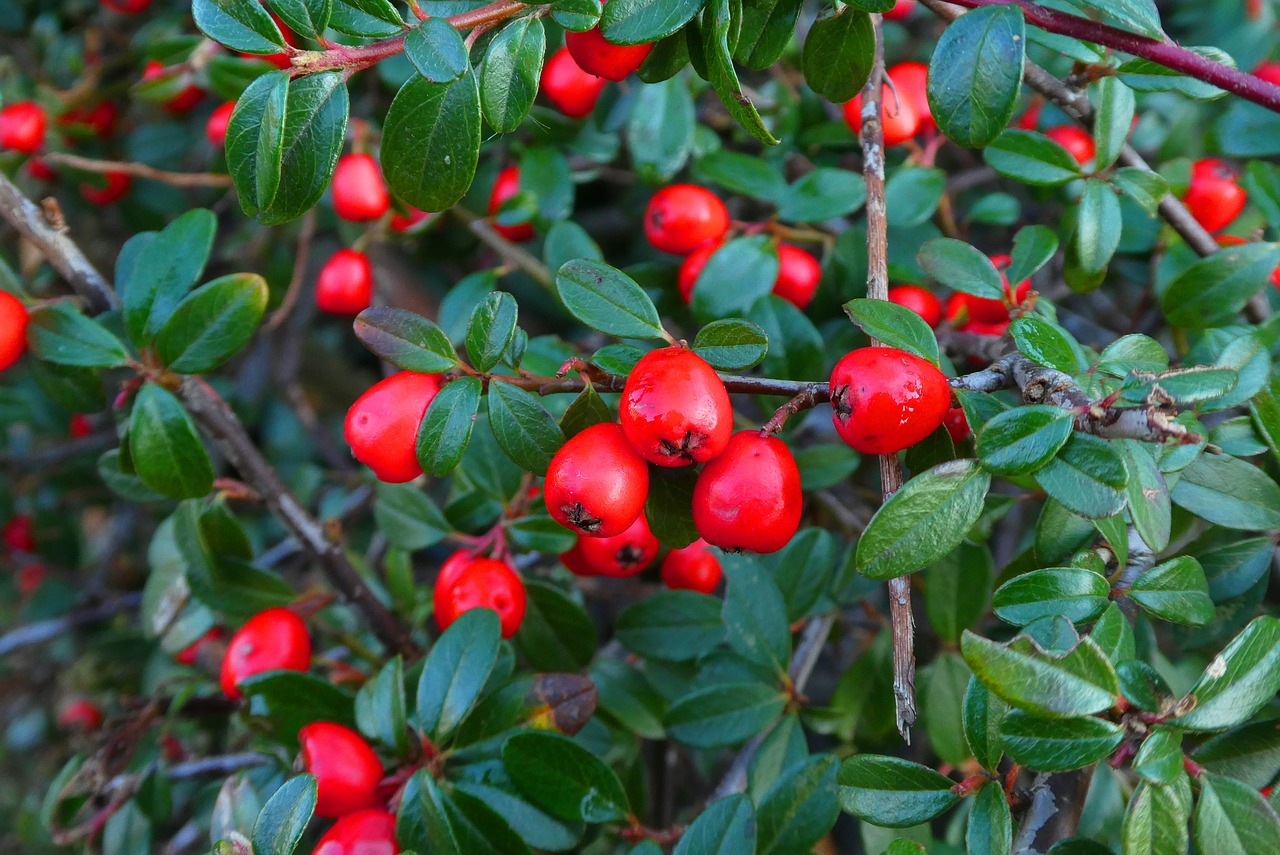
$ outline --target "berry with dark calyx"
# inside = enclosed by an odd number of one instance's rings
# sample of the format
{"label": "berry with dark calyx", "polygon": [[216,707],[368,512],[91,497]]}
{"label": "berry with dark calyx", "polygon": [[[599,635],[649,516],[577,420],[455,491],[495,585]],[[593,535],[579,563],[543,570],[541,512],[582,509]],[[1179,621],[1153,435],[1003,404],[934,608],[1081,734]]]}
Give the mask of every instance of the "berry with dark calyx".
{"label": "berry with dark calyx", "polygon": [[688,546],[671,550],[663,560],[660,571],[662,580],[667,587],[673,589],[686,589],[711,595],[718,586],[722,576],[722,567],[718,557],[709,548],[709,544],[703,539],[699,538]]}
{"label": "berry with dark calyx", "polygon": [[[189,83],[163,104],[164,109],[170,113],[179,114],[188,112],[198,105],[205,95],[204,90],[193,84]],[[145,65],[142,77],[143,81],[168,76],[172,73],[164,64],[157,60],[151,60]]]}
{"label": "berry with dark calyx", "polygon": [[847,353],[834,367],[830,380],[831,400],[835,428],[843,440],[857,451],[866,454],[892,454],[917,443],[928,436],[941,425],[950,407],[951,391],[944,375],[932,364],[907,352],[887,347],[866,347]]}
{"label": "berry with dark calyx", "polygon": [[0,290],[0,372],[9,368],[17,362],[26,350],[26,332],[29,322],[29,314],[24,304],[15,296],[5,291]]}
{"label": "berry with dark calyx", "polygon": [[713,254],[724,245],[722,241],[708,241],[693,251],[684,258],[677,272],[677,286],[683,301],[687,304],[691,303],[693,291],[699,276]]}
{"label": "berry with dark calyx", "polygon": [[313,850],[312,855],[399,855],[400,849],[395,834],[396,818],[394,814],[378,809],[367,809],[348,814],[339,818],[329,830],[322,836]]}
{"label": "berry with dark calyx", "polygon": [[573,560],[587,571],[579,573],[570,569],[578,575],[597,575],[616,578],[622,578],[639,574],[649,567],[656,558],[660,548],[660,543],[652,532],[645,516],[642,512],[627,530],[617,535],[601,538],[580,537]]}
{"label": "berry with dark calyx", "polygon": [[317,306],[321,311],[331,314],[354,317],[371,305],[373,290],[373,279],[372,268],[367,254],[348,248],[338,250],[322,267],[317,278],[315,297]]}
{"label": "berry with dark calyx", "polygon": [[2,541],[6,551],[10,552],[33,553],[36,548],[36,542],[34,534],[34,523],[31,516],[24,514],[17,514],[9,519],[0,532],[0,541]]}
{"label": "berry with dark calyx", "polygon": [[954,444],[958,444],[970,435],[971,430],[963,407],[956,406],[949,409],[943,422]]}
{"label": "berry with dark calyx", "polygon": [[48,122],[47,115],[40,105],[32,101],[24,101],[6,105],[0,112],[0,148],[28,154],[38,151],[43,145]]}
{"label": "berry with dark calyx", "polygon": [[1092,136],[1083,129],[1074,125],[1063,125],[1048,129],[1044,132],[1045,136],[1057,143],[1069,152],[1081,167],[1095,158],[1096,146]]}
{"label": "berry with dark calyx", "polygon": [[85,733],[97,730],[102,724],[104,720],[103,710],[95,703],[82,697],[66,703],[59,712],[57,721],[60,728],[70,731],[76,731]]}
{"label": "berry with dark calyx", "polygon": [[348,411],[344,425],[344,436],[356,459],[371,468],[378,479],[388,483],[405,483],[423,474],[416,453],[418,430],[428,407],[441,387],[441,375],[401,371],[373,385],[355,401]]}
{"label": "berry with dark calyx", "polygon": [[733,411],[726,387],[709,363],[692,351],[681,347],[669,347],[650,352],[640,359],[626,380],[619,407],[621,426],[627,440],[639,455],[655,465],[672,468],[704,462],[720,454],[726,446],[732,433]]}
{"label": "berry with dark calyx", "polygon": [[174,658],[178,663],[189,666],[195,666],[199,660],[201,652],[207,645],[216,644],[225,638],[225,631],[222,627],[214,626],[208,630],[195,641],[187,647],[175,654]]}
{"label": "berry with dark calyx", "polygon": [[218,106],[210,116],[205,125],[205,136],[215,148],[224,148],[229,121],[235,106],[235,101],[228,101]]}
{"label": "berry with dark calyx", "polygon": [[379,219],[390,208],[390,197],[377,162],[370,154],[346,154],[338,160],[331,186],[333,207],[338,217],[351,222],[365,222]]}
{"label": "berry with dark calyx", "polygon": [[919,286],[911,285],[901,285],[888,289],[888,301],[909,309],[917,314],[931,327],[935,327],[941,322],[943,315],[942,305],[938,298],[929,290]]}
{"label": "berry with dark calyx", "polygon": [[258,613],[248,620],[240,630],[233,635],[224,655],[221,671],[221,686],[225,695],[233,700],[241,698],[238,683],[256,674],[274,670],[308,671],[310,665],[311,641],[306,625],[298,615],[286,608],[274,607]]}
{"label": "berry with dark calyx", "polygon": [[338,817],[375,805],[377,787],[384,774],[383,764],[370,746],[360,734],[340,724],[329,722],[314,722],[303,727],[298,733],[303,770],[317,778],[317,798],[315,814],[322,817]]}
{"label": "berry with dark calyx", "polygon": [[652,49],[653,43],[621,45],[606,40],[598,25],[584,32],[565,32],[565,46],[578,66],[587,73],[613,81],[621,81],[640,68]]}
{"label": "berry with dark calyx", "polygon": [[1238,172],[1224,161],[1216,159],[1203,159],[1193,163],[1191,180],[1183,201],[1190,212],[1203,228],[1211,232],[1219,231],[1231,223],[1242,211],[1247,201],[1247,192],[1237,184]]}
{"label": "berry with dark calyx", "polygon": [[652,246],[658,250],[678,255],[686,255],[708,242],[722,240],[730,227],[729,214],[723,202],[714,194],[704,188],[689,184],[674,184],[660,190],[649,200],[644,219],[645,233]]}
{"label": "berry with dark calyx", "polygon": [[[519,166],[508,166],[498,174],[490,194],[489,211],[490,216],[495,215],[506,201],[519,194]],[[513,225],[505,225],[495,222],[492,227],[499,234],[512,242],[524,242],[534,238],[534,229],[532,224],[524,223]]]}
{"label": "berry with dark calyx", "polygon": [[802,495],[799,471],[791,452],[779,438],[763,435],[757,430],[745,430],[734,434],[724,452],[705,465],[696,482],[692,502],[693,518],[698,532],[707,543],[730,551],[741,550],[771,554],[786,546],[798,529],[802,511]]}
{"label": "berry with dark calyx", "polygon": [[556,109],[567,117],[577,119],[587,117],[594,109],[597,101],[607,82],[604,78],[586,72],[577,64],[567,48],[561,48],[546,61],[540,79],[540,89]]}
{"label": "berry with dark calyx", "polygon": [[[920,129],[921,118],[915,106],[905,93],[895,94],[893,89],[886,85],[882,88],[881,105],[881,115],[885,146],[894,146],[899,145],[913,138]],[[846,123],[855,135],[860,133],[861,127],[862,96],[859,94],[843,105],[843,113]]]}
{"label": "berry with dark calyx", "polygon": [[918,118],[917,134],[933,130],[937,128],[927,96],[928,65],[918,62],[910,61],[899,63],[887,69],[886,74],[894,83],[900,96],[909,101]]}
{"label": "berry with dark calyx", "polygon": [[103,206],[111,204],[122,198],[129,192],[131,185],[130,175],[120,172],[106,172],[101,176],[102,184],[85,183],[80,185],[79,191],[84,199],[94,205]]}
{"label": "berry with dark calyx", "polygon": [[897,0],[892,9],[883,13],[884,20],[889,21],[898,21],[903,20],[910,16],[914,11],[918,0]]}
{"label": "berry with dark calyx", "polygon": [[773,293],[779,297],[786,300],[802,310],[807,307],[816,293],[822,274],[821,264],[813,255],[804,250],[785,244],[780,244],[777,249],[779,264],[778,272],[773,288]]}
{"label": "berry with dark calyx", "polygon": [[447,629],[461,614],[475,608],[488,608],[499,616],[503,638],[511,638],[517,632],[524,618],[527,602],[525,588],[520,576],[505,563],[497,559],[477,557],[453,572],[454,578],[445,579],[445,585],[438,578],[433,590],[433,599],[436,622],[442,630]]}
{"label": "berry with dark calyx", "polygon": [[568,440],[554,456],[549,466],[544,485],[544,498],[549,514],[562,525],[587,537],[609,537],[626,531],[641,513],[648,493],[649,479],[647,464],[628,441],[622,427],[616,423],[600,423],[587,428]]}

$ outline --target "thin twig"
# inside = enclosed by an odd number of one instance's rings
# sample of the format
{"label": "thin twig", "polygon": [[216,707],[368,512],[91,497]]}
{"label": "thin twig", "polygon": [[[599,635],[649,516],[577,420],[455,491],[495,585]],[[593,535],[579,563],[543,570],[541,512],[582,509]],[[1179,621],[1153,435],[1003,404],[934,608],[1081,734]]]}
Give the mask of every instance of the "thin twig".
{"label": "thin twig", "polygon": [[545,264],[522,247],[499,234],[487,220],[456,205],[451,211],[454,215],[467,224],[468,228],[483,242],[505,259],[517,266],[542,286],[554,292],[554,275]]}
{"label": "thin twig", "polygon": [[231,175],[215,173],[184,173],[158,169],[142,163],[93,159],[62,152],[52,152],[42,157],[47,162],[98,174],[118,173],[179,187],[197,187],[228,188],[233,186]]}
{"label": "thin twig", "polygon": [[290,281],[282,301],[265,326],[268,332],[276,331],[290,315],[300,296],[308,267],[311,245],[316,231],[316,219],[315,210],[311,209],[303,218],[296,247],[294,264]]}
{"label": "thin twig", "polygon": [[76,611],[54,618],[20,626],[0,636],[0,657],[6,656],[19,649],[44,642],[54,638],[65,636],[69,630],[82,626],[111,618],[120,613],[136,608],[141,601],[141,593],[129,593],[95,606]]}

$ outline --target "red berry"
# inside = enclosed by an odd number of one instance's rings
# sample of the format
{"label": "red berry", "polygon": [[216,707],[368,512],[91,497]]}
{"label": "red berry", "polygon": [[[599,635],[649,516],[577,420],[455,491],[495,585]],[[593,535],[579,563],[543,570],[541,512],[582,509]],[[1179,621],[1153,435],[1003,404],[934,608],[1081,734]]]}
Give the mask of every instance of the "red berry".
{"label": "red berry", "polygon": [[225,631],[222,627],[214,626],[208,630],[190,645],[173,656],[178,663],[189,666],[196,665],[202,649],[208,644],[220,642],[225,636]]}
{"label": "red berry", "polygon": [[954,444],[958,444],[972,433],[962,406],[949,408],[943,422]]}
{"label": "red berry", "polygon": [[19,514],[12,517],[0,531],[0,537],[7,551],[33,553],[36,548],[33,520],[29,515]]}
{"label": "red berry", "polygon": [[1280,62],[1272,61],[1263,61],[1254,69],[1252,73],[1259,78],[1275,85],[1280,86]]}
{"label": "red berry", "polygon": [[1247,192],[1236,183],[1238,175],[1235,170],[1223,161],[1215,159],[1203,159],[1193,164],[1191,181],[1183,200],[1193,217],[1208,231],[1215,232],[1229,225],[1243,209],[1247,200]]}
{"label": "red berry", "polygon": [[96,730],[102,725],[104,718],[103,712],[99,706],[91,701],[81,698],[69,702],[63,706],[58,715],[58,725],[65,730],[88,732]]}
{"label": "red berry", "polygon": [[544,499],[550,515],[563,526],[590,537],[609,537],[626,531],[641,513],[648,493],[649,474],[645,461],[629,443],[622,427],[616,423],[600,423],[587,428],[568,440],[555,455],[549,466],[544,485]]}
{"label": "red berry", "polygon": [[231,700],[240,698],[239,683],[256,674],[273,670],[307,671],[310,665],[311,641],[307,628],[301,618],[287,608],[275,607],[260,612],[249,619],[239,631],[234,634],[226,649],[221,668],[221,685],[224,692]]}
{"label": "red berry", "polygon": [[108,172],[103,174],[102,178],[104,182],[103,186],[88,183],[80,184],[79,191],[84,199],[94,205],[103,206],[116,202],[128,193],[132,182],[128,174],[117,172]]}
{"label": "red berry", "polygon": [[336,213],[340,218],[353,222],[362,222],[376,220],[390,208],[390,198],[378,164],[372,156],[367,154],[348,154],[339,159],[332,182],[332,201]]}
{"label": "red berry", "polygon": [[[204,97],[204,91],[190,82],[181,90],[162,105],[168,111],[176,114],[188,112],[196,106]],[[146,80],[169,76],[172,74],[160,61],[152,60],[145,65],[142,79]],[[174,72],[173,76],[180,76]]]}
{"label": "red berry", "polygon": [[75,413],[70,416],[68,423],[68,432],[71,437],[77,439],[86,437],[93,433],[93,425],[85,414]]}
{"label": "red berry", "polygon": [[440,375],[401,371],[375,384],[357,399],[348,411],[344,426],[344,436],[357,460],[371,468],[378,479],[390,483],[409,482],[423,473],[415,453],[419,427],[429,405],[441,387]]}
{"label": "red berry", "polygon": [[944,375],[930,363],[918,357],[895,348],[866,347],[848,353],[836,364],[830,379],[831,400],[836,430],[848,445],[860,452],[868,454],[891,454],[913,445],[927,437],[942,424],[950,406],[951,390]]}
{"label": "red berry", "polygon": [[576,63],[583,71],[613,81],[621,81],[640,68],[652,49],[652,43],[629,45],[618,45],[607,40],[598,26],[584,32],[565,32],[565,46]]}
{"label": "red berry", "polygon": [[390,227],[393,232],[401,233],[415,232],[421,230],[417,227],[429,221],[435,215],[407,205],[408,214],[402,214],[397,211],[393,211],[390,221]]}
{"label": "red berry", "polygon": [[599,575],[616,578],[629,577],[642,572],[652,564],[660,550],[660,543],[652,533],[645,516],[642,512],[628,529],[618,535],[600,538],[580,537],[574,549],[562,556],[570,570],[581,576]]}
{"label": "red berry", "polygon": [[590,541],[607,540],[607,538],[589,538],[579,537],[572,548],[559,556],[562,563],[570,572],[577,576],[586,577],[598,575],[596,569],[588,562],[583,549],[583,544]]}
{"label": "red berry", "polygon": [[102,0],[103,4],[112,10],[123,15],[131,15],[140,13],[150,6],[151,0]]}
{"label": "red berry", "polygon": [[0,371],[7,369],[17,362],[26,349],[26,332],[29,320],[29,315],[25,306],[16,296],[4,291],[0,291]]}
{"label": "red berry", "polygon": [[607,81],[580,68],[567,48],[560,48],[546,62],[540,79],[541,90],[556,109],[569,118],[583,118],[591,113]]}
{"label": "red berry", "polygon": [[477,557],[474,552],[464,549],[460,549],[451,554],[443,563],[439,570],[434,584],[437,588],[442,587],[447,588],[453,586],[461,575]]}
{"label": "red berry", "polygon": [[723,451],[731,436],[733,416],[731,401],[723,383],[710,365],[693,351],[679,347],[669,347],[650,352],[642,357],[627,378],[620,403],[620,422],[627,439],[639,455],[658,466],[673,468],[707,461]]}
{"label": "red berry", "polygon": [[[971,324],[989,326],[1002,324],[1007,327],[1009,320],[1009,306],[1006,301],[979,297],[963,293],[955,293],[948,301],[945,315],[946,319],[955,323],[962,329]],[[994,255],[990,260],[1000,273],[1007,301],[1014,305],[1021,305],[1031,291],[1031,280],[1023,280],[1014,290],[1003,272],[1011,263],[1011,258],[1006,255]]]}
{"label": "red berry", "polygon": [[698,532],[707,543],[728,550],[745,550],[760,553],[772,553],[786,546],[798,529],[802,510],[802,497],[799,471],[791,452],[779,438],[763,435],[757,430],[743,430],[733,436],[723,454],[707,463],[696,481],[692,502],[693,519]]}
{"label": "red berry", "polygon": [[[1030,279],[1022,280],[1015,289],[1010,283],[1005,272],[1012,263],[1012,257],[1002,254],[998,254],[990,257],[992,264],[1000,273],[1007,302],[1014,306],[1019,306],[1025,301],[1031,290],[1032,286]],[[1008,307],[998,316],[993,311],[990,318],[984,319],[990,323],[999,322],[1008,318]]]}
{"label": "red berry", "polygon": [[972,321],[960,327],[960,331],[978,335],[985,335],[998,337],[1003,336],[1008,329],[1011,323],[1008,318],[1002,321],[987,323],[976,321]]}
{"label": "red berry", "polygon": [[718,557],[709,550],[709,546],[705,540],[700,538],[686,547],[671,550],[661,564],[661,577],[667,588],[692,590],[707,594],[712,593],[718,586],[722,576],[722,568]]}
{"label": "red berry", "polygon": [[399,855],[400,851],[395,834],[396,817],[392,814],[378,809],[369,809],[352,813],[342,817],[320,838],[312,855]]}
{"label": "red berry", "polygon": [[680,295],[686,304],[691,303],[693,291],[699,276],[714,253],[724,245],[720,240],[708,241],[687,255],[681,264],[677,274],[677,284]]}
{"label": "red berry", "polygon": [[1094,159],[1096,151],[1095,143],[1091,135],[1081,128],[1074,125],[1063,125],[1048,129],[1044,132],[1045,136],[1057,143],[1068,151],[1081,167]]}
{"label": "red berry", "polygon": [[[113,132],[118,113],[115,103],[110,101],[103,101],[90,108],[82,107],[71,110],[59,117],[58,122],[59,126],[80,126],[88,129],[97,137],[103,139],[110,137]],[[64,134],[64,139],[71,143],[75,137],[71,135]]]}
{"label": "red berry", "polygon": [[903,285],[890,288],[888,292],[888,300],[909,309],[917,314],[931,327],[935,327],[941,322],[943,315],[941,301],[930,291],[920,286],[908,285]]}
{"label": "red berry", "polygon": [[936,125],[927,96],[928,65],[917,62],[901,62],[887,69],[886,73],[896,86],[899,94],[909,101],[919,120],[915,133],[921,133],[935,129]]}
{"label": "red berry", "polygon": [[345,726],[329,722],[316,722],[305,726],[298,733],[303,769],[317,778],[317,798],[315,814],[322,817],[338,817],[375,805],[377,787],[384,774],[382,762],[361,735]]}
{"label": "red berry", "polygon": [[[901,144],[911,139],[920,129],[922,120],[911,99],[904,93],[897,97],[887,85],[882,88],[881,114],[885,146],[893,146]],[[846,123],[854,134],[858,134],[861,129],[862,96],[859,94],[843,105],[843,112]]]}
{"label": "red berry", "polygon": [[0,148],[29,154],[37,151],[43,146],[45,133],[47,128],[47,115],[41,106],[30,100],[11,104],[0,110]]}
{"label": "red berry", "polygon": [[898,0],[893,8],[888,11],[883,13],[884,20],[893,21],[903,20],[910,16],[916,7],[916,0]]}
{"label": "red berry", "polygon": [[235,106],[235,101],[228,101],[216,108],[210,116],[206,123],[205,130],[206,137],[215,148],[224,148],[230,118]]}
{"label": "red berry", "polygon": [[822,268],[817,258],[802,249],[781,243],[778,247],[779,270],[773,288],[773,293],[801,309],[805,308],[811,301],[815,294],[822,275]]}
{"label": "red berry", "polygon": [[1027,130],[1036,130],[1039,126],[1040,119],[1044,105],[1044,99],[1036,98],[1028,107],[1023,116],[1019,119],[1017,124],[1019,128]]}
{"label": "red berry", "polygon": [[24,596],[32,594],[43,582],[47,575],[47,567],[40,563],[32,563],[21,568],[18,572],[16,579],[16,585],[20,594]]}
{"label": "red berry", "polygon": [[315,296],[317,307],[325,313],[346,316],[355,316],[370,306],[373,293],[372,267],[366,254],[352,249],[344,248],[338,250],[324,265],[318,275]]}
{"label": "red berry", "polygon": [[54,181],[57,177],[58,173],[39,157],[32,157],[25,163],[25,168],[29,174],[38,180],[49,182]]}
{"label": "red berry", "polygon": [[504,562],[491,558],[474,558],[463,566],[451,568],[447,576],[444,568],[434,587],[433,598],[436,621],[442,630],[448,628],[461,614],[475,608],[489,608],[499,616],[503,638],[511,638],[518,631],[526,612],[526,593],[521,577]]}
{"label": "red berry", "polygon": [[[497,177],[491,191],[489,206],[489,215],[494,216],[504,203],[519,193],[519,167],[510,166],[503,169]],[[504,225],[494,222],[493,227],[496,232],[511,241],[522,242],[532,239],[534,235],[534,228],[529,222],[515,225]]]}
{"label": "red berry", "polygon": [[650,243],[658,250],[678,255],[687,255],[705,243],[722,240],[730,226],[729,214],[723,202],[714,194],[702,187],[688,184],[675,184],[658,191],[649,201],[644,218],[645,233]]}

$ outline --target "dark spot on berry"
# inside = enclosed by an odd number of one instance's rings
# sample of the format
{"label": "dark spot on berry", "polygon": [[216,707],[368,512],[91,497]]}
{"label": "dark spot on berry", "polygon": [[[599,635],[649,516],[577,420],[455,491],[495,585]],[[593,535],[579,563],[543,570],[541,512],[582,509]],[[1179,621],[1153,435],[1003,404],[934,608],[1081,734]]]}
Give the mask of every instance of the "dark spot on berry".
{"label": "dark spot on berry", "polygon": [[571,525],[585,533],[596,533],[600,528],[603,521],[599,518],[591,516],[581,503],[576,503],[571,506],[563,506],[561,509]]}
{"label": "dark spot on berry", "polygon": [[643,557],[643,551],[638,547],[634,545],[627,545],[620,548],[617,553],[616,558],[619,567],[625,569],[629,569],[638,565],[641,561]]}
{"label": "dark spot on berry", "polygon": [[659,441],[661,453],[666,456],[680,458],[690,463],[696,462],[692,452],[702,446],[707,438],[704,433],[688,431],[678,445],[664,438]]}
{"label": "dark spot on berry", "polygon": [[851,414],[851,406],[847,400],[848,386],[837,388],[831,392],[831,404],[836,417],[842,422],[847,421]]}

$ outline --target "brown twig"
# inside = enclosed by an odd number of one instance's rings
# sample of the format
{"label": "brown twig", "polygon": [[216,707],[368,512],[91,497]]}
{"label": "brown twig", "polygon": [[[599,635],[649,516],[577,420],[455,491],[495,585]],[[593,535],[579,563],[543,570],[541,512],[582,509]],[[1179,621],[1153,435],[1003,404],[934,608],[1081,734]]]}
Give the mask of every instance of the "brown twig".
{"label": "brown twig", "polygon": [[825,384],[812,384],[795,395],[776,411],[773,415],[761,428],[761,434],[766,436],[781,431],[789,417],[812,408],[829,400],[829,392]]}
{"label": "brown twig", "polygon": [[167,184],[178,187],[197,187],[228,188],[233,186],[231,176],[226,174],[212,173],[186,173],[163,170],[136,162],[100,160],[62,152],[52,152],[42,157],[46,162],[94,173],[120,173],[135,177]]}
{"label": "brown twig", "polygon": [[271,332],[279,328],[289,317],[300,296],[308,266],[311,246],[316,228],[316,219],[315,210],[311,209],[303,218],[296,247],[294,264],[290,281],[280,304],[265,325],[266,331]]}
{"label": "brown twig", "polygon": [[538,283],[554,293],[554,275],[545,264],[522,247],[498,234],[489,221],[456,205],[451,211],[457,218],[464,222],[479,239],[505,259],[522,270]]}

